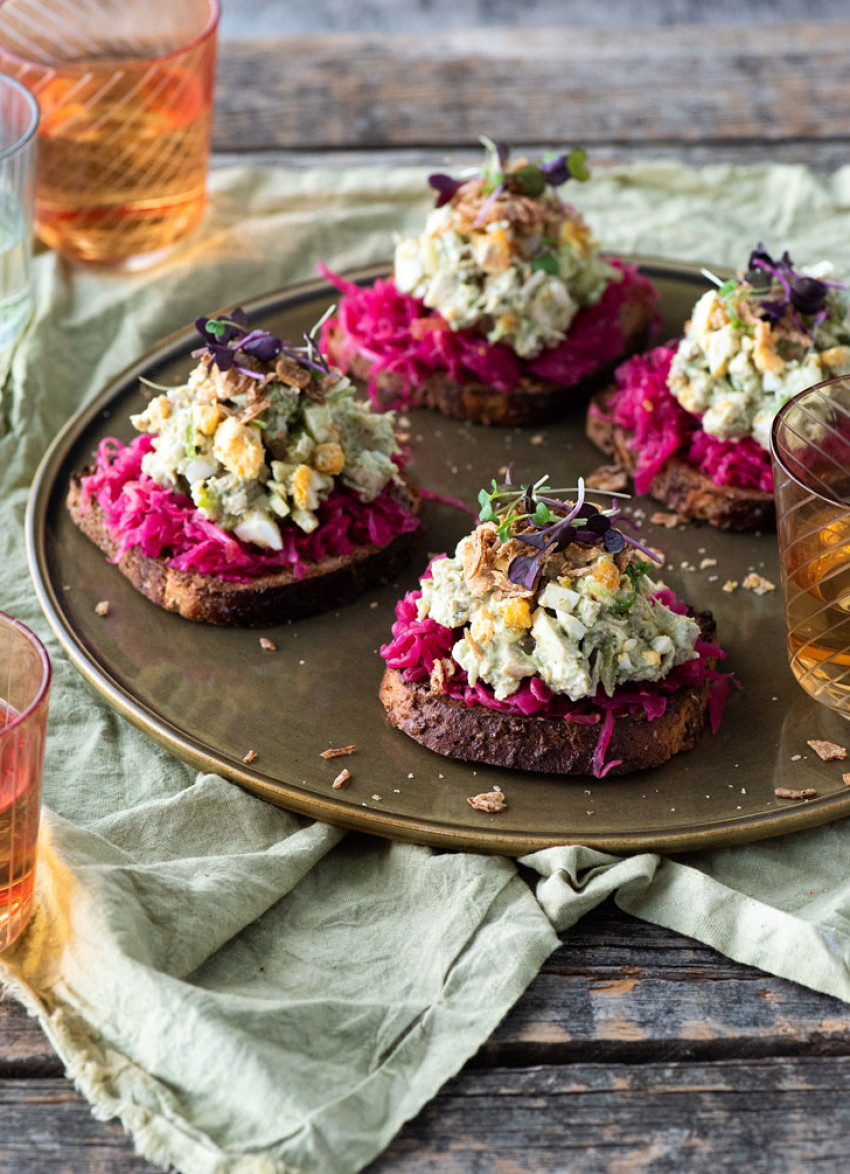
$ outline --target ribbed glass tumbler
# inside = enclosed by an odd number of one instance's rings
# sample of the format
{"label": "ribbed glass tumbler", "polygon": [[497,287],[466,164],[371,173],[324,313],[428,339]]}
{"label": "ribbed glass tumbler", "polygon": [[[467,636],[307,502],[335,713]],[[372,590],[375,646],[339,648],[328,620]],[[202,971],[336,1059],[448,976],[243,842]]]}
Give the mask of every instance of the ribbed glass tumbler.
{"label": "ribbed glass tumbler", "polygon": [[132,265],[151,264],[196,227],[204,209],[209,152],[219,0],[0,0],[0,70],[19,79],[37,99],[41,113],[36,209],[36,232],[46,244],[83,262]]}
{"label": "ribbed glass tumbler", "polygon": [[850,378],[844,377],[821,383],[795,396],[777,414],[772,429],[772,451],[779,546],[790,666],[797,681],[809,695],[845,716],[850,717]]}
{"label": "ribbed glass tumbler", "polygon": [[41,795],[42,767],[51,672],[49,659],[40,641],[23,624],[0,612],[0,950],[6,949],[24,928],[32,910]]}

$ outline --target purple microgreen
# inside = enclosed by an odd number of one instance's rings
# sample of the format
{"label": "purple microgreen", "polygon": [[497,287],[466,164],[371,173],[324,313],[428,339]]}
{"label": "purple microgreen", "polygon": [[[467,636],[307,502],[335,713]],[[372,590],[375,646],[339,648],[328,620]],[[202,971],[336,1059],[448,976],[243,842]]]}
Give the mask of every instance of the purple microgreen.
{"label": "purple microgreen", "polygon": [[[204,343],[203,350],[192,352],[195,357],[206,353],[223,374],[236,364],[236,355],[240,350],[262,364],[269,364],[282,354],[319,375],[328,375],[331,369],[312,335],[303,335],[307,346],[301,347],[282,340],[267,331],[259,329],[249,331],[247,316],[241,307],[236,307],[229,316],[199,317],[194,323]],[[237,365],[240,372],[259,381],[266,377],[267,372],[252,371],[241,365]],[[314,327],[314,333],[333,309],[332,307]]]}
{"label": "purple microgreen", "polygon": [[508,569],[508,578],[512,582],[532,591],[540,569],[540,554],[533,556],[517,556],[512,560]]}
{"label": "purple microgreen", "polygon": [[450,202],[465,181],[455,179],[448,175],[441,173],[433,173],[427,177],[429,185],[437,191],[438,196],[434,206],[438,208]]}
{"label": "purple microgreen", "polygon": [[626,543],[639,550],[659,566],[662,565],[662,559],[658,554],[635,538],[623,533],[623,537]]}
{"label": "purple microgreen", "polygon": [[482,224],[504,190],[505,184],[501,181],[490,193],[485,201],[476,217],[474,224],[476,227]]}
{"label": "purple microgreen", "polygon": [[242,341],[240,349],[261,362],[266,363],[272,361],[281,353],[282,345],[280,340],[265,332],[258,332],[258,336]]}
{"label": "purple microgreen", "polygon": [[482,180],[482,191],[490,197],[476,218],[475,225],[482,223],[493,204],[506,187],[532,197],[540,197],[548,186],[559,187],[571,178],[582,182],[589,179],[585,150],[577,148],[537,163],[531,162],[509,172],[510,147],[504,142],[482,136],[480,140],[486,151],[485,161],[479,172],[459,180],[444,173],[433,173],[428,176],[428,183],[437,193],[435,207],[439,208],[451,202],[461,187],[471,178]]}
{"label": "purple microgreen", "polygon": [[611,554],[616,554],[623,550],[626,544],[626,537],[618,530],[610,527],[603,536],[603,544],[606,551]]}
{"label": "purple microgreen", "polygon": [[568,180],[571,174],[566,155],[561,154],[551,159],[543,161],[539,167],[547,182],[554,187],[562,186]]}

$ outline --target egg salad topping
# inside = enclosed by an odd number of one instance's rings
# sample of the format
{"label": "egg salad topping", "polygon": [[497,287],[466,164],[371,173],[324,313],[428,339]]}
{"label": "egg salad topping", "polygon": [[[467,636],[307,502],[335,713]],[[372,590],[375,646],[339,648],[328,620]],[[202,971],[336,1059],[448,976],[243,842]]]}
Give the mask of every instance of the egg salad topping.
{"label": "egg salad topping", "polygon": [[437,207],[430,213],[421,236],[397,240],[393,277],[398,290],[422,299],[427,307],[436,310],[453,329],[477,328],[492,342],[509,344],[520,357],[530,358],[563,340],[579,307],[597,303],[609,283],[621,279],[620,273],[598,257],[599,246],[578,211],[559,199],[554,188],[571,176],[587,178],[582,151],[539,165],[520,159],[509,165],[507,148],[484,139],[490,152],[482,175],[458,182],[446,176],[431,176],[431,183],[441,194]]}
{"label": "egg salad topping", "polygon": [[[310,342],[307,348],[294,348],[261,331],[249,332],[240,311],[234,311],[230,319],[200,319],[208,346],[185,384],[154,397],[144,411],[130,418],[136,430],[154,435],[152,450],[143,457],[142,470],[160,484],[189,494],[204,516],[242,540],[276,551],[282,548],[281,524],[293,524],[308,533],[318,527],[317,509],[339,483],[354,491],[362,501],[371,501],[400,474],[393,456],[399,452],[392,413],[374,415],[366,404],[354,400],[354,387],[347,378],[329,367]],[[226,323],[226,330],[215,332],[218,322]]]}
{"label": "egg salad topping", "polygon": [[[436,560],[431,567],[432,577],[423,581],[418,613],[444,626],[462,630],[452,650],[452,659],[464,669],[472,685],[479,679],[491,686],[500,701],[516,691],[525,677],[539,676],[553,691],[574,700],[595,695],[600,685],[610,697],[618,685],[633,681],[658,681],[677,665],[694,658],[699,628],[690,617],[677,614],[652,597],[657,587],[648,574],[649,565],[629,551],[612,556],[599,547],[569,546],[560,558],[548,564],[533,590],[518,590],[505,576],[512,543],[494,544],[495,525],[486,522],[458,544],[454,557]],[[490,575],[486,578],[473,570],[486,550]]]}
{"label": "egg salad topping", "polygon": [[761,246],[752,253],[747,271],[703,295],[696,304],[671,365],[668,388],[685,409],[700,416],[704,431],[725,440],[752,436],[763,448],[769,449],[771,424],[778,410],[791,396],[825,379],[850,373],[850,300],[845,287],[832,279],[832,268],[827,261],[806,270],[795,271],[787,253],[777,262]]}
{"label": "egg salad topping", "polygon": [[695,658],[699,627],[691,617],[677,614],[653,596],[659,587],[650,577],[644,549],[608,524],[612,518],[584,502],[581,483],[578,502],[557,501],[540,481],[533,487],[522,487],[523,508],[503,504],[506,494],[495,485],[481,512],[492,515],[459,543],[453,556],[433,561],[430,578],[423,579],[418,614],[457,632],[451,658],[464,669],[471,684],[481,680],[493,688],[496,698],[502,701],[516,691],[525,677],[538,676],[556,693],[575,701],[595,695],[600,687],[611,697],[617,686],[629,682],[661,680],[676,666]]}

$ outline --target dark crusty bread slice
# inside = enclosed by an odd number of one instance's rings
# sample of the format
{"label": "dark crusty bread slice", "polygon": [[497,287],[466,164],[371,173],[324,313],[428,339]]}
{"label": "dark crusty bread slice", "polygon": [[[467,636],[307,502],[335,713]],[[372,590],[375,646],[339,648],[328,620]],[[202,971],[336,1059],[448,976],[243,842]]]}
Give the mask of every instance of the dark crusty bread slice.
{"label": "dark crusty bread slice", "polygon": [[[409,398],[410,406],[433,408],[450,417],[487,424],[513,426],[545,423],[586,400],[590,393],[609,379],[614,369],[624,358],[647,345],[655,311],[641,290],[637,297],[623,302],[620,312],[620,321],[624,343],[621,353],[616,360],[603,362],[576,384],[568,386],[542,378],[523,377],[515,388],[506,392],[495,390],[487,384],[473,379],[458,381],[441,372],[434,372],[422,386],[406,389],[403,381],[396,373],[383,371],[376,374],[377,388],[391,403],[403,394]],[[358,353],[349,361],[347,374],[365,383],[371,376],[371,362]],[[338,352],[340,329],[335,325],[327,336],[328,353],[332,360]]]}
{"label": "dark crusty bread slice", "polygon": [[[775,505],[773,495],[764,491],[716,484],[711,478],[675,454],[652,480],[649,491],[652,496],[663,502],[672,510],[684,517],[707,522],[723,530],[740,531],[768,530],[775,528]],[[633,473],[635,465],[635,454],[629,447],[630,434],[605,416],[610,398],[617,389],[609,388],[593,397],[587,418],[586,432],[590,440],[628,472]],[[594,404],[600,411],[592,411]]]}
{"label": "dark crusty bread slice", "polygon": [[[589,775],[601,726],[571,723],[559,717],[505,713],[479,705],[469,707],[463,702],[431,691],[428,679],[408,684],[398,669],[386,668],[379,693],[391,723],[421,744],[447,757],[503,767],[565,775]],[[709,681],[687,686],[670,695],[665,713],[651,722],[642,715],[616,716],[605,761],[623,760],[607,773],[613,776],[660,765],[676,753],[694,748],[706,725]],[[695,615],[704,639],[713,640],[716,628],[710,611]]]}
{"label": "dark crusty bread slice", "polygon": [[[304,577],[297,579],[289,568],[272,571],[246,582],[232,582],[213,576],[170,568],[165,558],[146,558],[134,547],[123,554],[116,566],[144,596],[157,605],[190,620],[219,625],[242,627],[270,626],[347,604],[367,589],[389,581],[406,562],[418,532],[399,535],[382,548],[374,544],[358,545],[350,555],[324,558],[323,562],[305,567]],[[94,500],[84,513],[81,506],[81,478],[90,469],[73,477],[66,503],[75,524],[111,559],[118,553],[119,543],[111,536],[103,511]],[[419,512],[419,495],[413,486],[407,483],[396,491],[400,502],[413,512]]]}

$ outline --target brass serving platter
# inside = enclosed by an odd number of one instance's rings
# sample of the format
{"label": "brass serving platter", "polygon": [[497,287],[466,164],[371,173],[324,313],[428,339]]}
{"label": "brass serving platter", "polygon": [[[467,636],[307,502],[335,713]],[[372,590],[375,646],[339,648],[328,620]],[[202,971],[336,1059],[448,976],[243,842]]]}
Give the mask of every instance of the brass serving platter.
{"label": "brass serving platter", "polygon": [[[472,766],[433,754],[389,726],[376,696],[383,666],[377,651],[388,636],[398,595],[413,587],[430,553],[451,548],[469,527],[469,518],[449,506],[427,503],[418,554],[398,581],[336,612],[267,630],[278,651],[261,651],[258,631],[205,627],[165,613],[140,596],[71,523],[63,504],[71,471],[86,464],[103,436],[132,437],[128,416],[143,406],[139,374],[170,385],[189,372],[196,335],[188,328],[163,341],[116,378],[70,420],[45,457],[32,487],[26,528],[30,566],[42,608],[71,661],[98,695],[144,733],[201,770],[216,771],[266,800],[320,820],[385,836],[450,848],[517,855],[563,843],[583,843],[614,852],[688,850],[773,836],[850,814],[850,789],[842,781],[842,763],[821,763],[806,745],[809,738],[850,742],[850,731],[841,718],[809,700],[794,682],[785,658],[780,593],[722,592],[726,580],[742,581],[751,568],[778,584],[775,536],[726,535],[696,524],[668,532],[646,523],[643,534],[671,555],[663,579],[697,607],[714,610],[721,641],[744,688],[731,696],[721,731],[657,770],[609,780],[572,779]],[[498,468],[513,460],[517,480],[548,474],[561,485],[594,468],[601,459],[583,435],[583,410],[579,408],[560,423],[540,429],[498,429],[462,424],[425,411],[410,413],[411,473],[424,486],[474,503],[478,490]],[[252,321],[286,337],[299,338],[334,299],[335,291],[317,282],[268,295],[248,306]],[[705,283],[695,267],[647,259],[640,262],[661,293],[664,319],[661,338],[676,337]],[[500,815],[474,811],[466,798],[501,786],[509,805]],[[775,787],[816,788],[817,799],[790,803],[775,797]],[[320,750],[355,743],[356,754],[344,760],[322,760]],[[331,782],[343,764],[354,779],[347,790],[333,791]],[[649,516],[659,506],[648,499],[631,503]],[[105,598],[111,605],[107,618],[95,614],[95,604]],[[681,563],[697,567],[706,558],[717,564],[688,572]],[[250,749],[258,754],[251,766],[242,762]],[[373,271],[355,275],[364,282],[378,275]]]}

